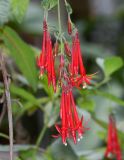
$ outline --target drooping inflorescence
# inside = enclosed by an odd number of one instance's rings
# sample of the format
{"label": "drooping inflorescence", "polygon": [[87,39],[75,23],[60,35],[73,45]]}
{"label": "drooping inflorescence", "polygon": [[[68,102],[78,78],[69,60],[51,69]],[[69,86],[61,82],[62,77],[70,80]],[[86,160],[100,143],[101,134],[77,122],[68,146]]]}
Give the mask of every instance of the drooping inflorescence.
{"label": "drooping inflorescence", "polygon": [[[67,139],[69,138],[73,139],[74,143],[75,143],[81,139],[82,139],[83,135],[87,129],[83,123],[83,115],[81,119],[79,118],[77,110],[72,91],[74,87],[81,89],[82,88],[87,88],[87,87],[91,82],[92,76],[94,75],[87,75],[86,72],[83,61],[82,56],[80,44],[79,35],[77,28],[73,25],[71,21],[70,14],[68,14],[67,27],[68,35],[72,42],[72,44],[69,43],[64,35],[61,30],[60,21],[60,5],[58,2],[58,12],[59,30],[57,33],[55,44],[52,47],[52,44],[48,26],[46,16],[44,16],[43,27],[43,35],[42,50],[39,57],[37,59],[37,64],[40,70],[40,78],[43,74],[47,74],[48,81],[48,85],[53,87],[55,93],[58,86],[62,89],[62,93],[60,107],[60,116],[61,124],[56,124],[55,126],[59,134],[54,136],[55,137],[61,136],[63,144],[67,145]],[[56,61],[59,61],[58,69],[57,67],[55,71],[55,65]],[[65,1],[66,7],[68,3]]]}

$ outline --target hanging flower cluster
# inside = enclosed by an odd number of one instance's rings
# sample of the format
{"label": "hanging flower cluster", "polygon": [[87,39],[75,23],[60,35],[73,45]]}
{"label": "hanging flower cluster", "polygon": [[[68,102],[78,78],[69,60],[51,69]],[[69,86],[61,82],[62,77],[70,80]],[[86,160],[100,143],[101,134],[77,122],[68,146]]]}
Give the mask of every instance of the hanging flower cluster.
{"label": "hanging flower cluster", "polygon": [[118,160],[122,160],[122,157],[121,150],[119,142],[117,133],[116,124],[115,120],[114,115],[111,114],[109,117],[109,122],[108,131],[108,135],[107,148],[105,153],[105,157],[108,158],[113,159],[111,158],[116,158]]}
{"label": "hanging flower cluster", "polygon": [[[48,81],[48,85],[53,87],[55,93],[58,86],[62,89],[62,93],[60,107],[60,114],[61,124],[56,124],[55,126],[59,134],[53,137],[56,137],[61,136],[63,144],[67,145],[67,141],[66,143],[67,138],[69,138],[73,139],[74,143],[75,143],[80,140],[87,129],[83,123],[83,115],[81,119],[79,118],[72,91],[74,87],[81,89],[81,88],[85,88],[91,83],[92,75],[88,75],[86,74],[86,70],[84,66],[82,56],[78,31],[73,25],[70,18],[70,14],[68,14],[68,18],[67,27],[68,35],[71,39],[72,41],[72,45],[70,45],[61,31],[60,20],[60,15],[58,16],[59,22],[59,32],[57,36],[56,37],[56,41],[54,45],[52,46],[51,38],[50,35],[47,22],[47,16],[43,16],[45,17],[43,23],[43,35],[42,50],[40,55],[37,59],[37,64],[40,70],[40,78],[45,72],[47,75]],[[59,63],[58,68],[57,67],[55,71],[55,63],[56,65],[59,59]],[[58,14],[60,14],[60,10],[58,10]],[[65,0],[66,4],[67,6],[67,2]]]}

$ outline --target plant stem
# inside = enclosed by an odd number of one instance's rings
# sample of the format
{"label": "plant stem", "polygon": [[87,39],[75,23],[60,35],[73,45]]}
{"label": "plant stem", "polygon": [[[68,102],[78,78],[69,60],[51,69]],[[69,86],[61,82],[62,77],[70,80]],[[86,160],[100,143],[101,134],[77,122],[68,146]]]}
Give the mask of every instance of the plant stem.
{"label": "plant stem", "polygon": [[7,108],[8,114],[9,128],[9,133],[10,147],[10,160],[13,160],[13,128],[12,113],[11,100],[9,88],[9,82],[10,84],[7,71],[5,65],[4,60],[2,55],[2,51],[0,51],[0,62],[1,68],[3,79],[5,91],[5,96]]}
{"label": "plant stem", "polygon": [[47,124],[46,126],[45,124],[41,131],[36,142],[36,148],[39,148],[39,146],[43,138],[47,128]]}
{"label": "plant stem", "polygon": [[58,21],[59,31],[60,41],[61,49],[60,53],[63,54],[63,50],[62,41],[62,32],[61,21],[61,17],[60,4],[60,0],[58,0]]}
{"label": "plant stem", "polygon": [[100,83],[98,83],[95,87],[96,89],[100,87],[106,83],[111,79],[108,78],[103,79]]}

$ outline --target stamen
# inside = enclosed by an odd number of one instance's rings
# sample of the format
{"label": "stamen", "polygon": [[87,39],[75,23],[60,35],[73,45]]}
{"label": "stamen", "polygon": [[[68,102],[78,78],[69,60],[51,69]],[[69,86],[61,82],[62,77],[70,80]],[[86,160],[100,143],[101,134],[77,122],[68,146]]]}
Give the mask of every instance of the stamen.
{"label": "stamen", "polygon": [[65,141],[64,145],[67,146],[67,143]]}

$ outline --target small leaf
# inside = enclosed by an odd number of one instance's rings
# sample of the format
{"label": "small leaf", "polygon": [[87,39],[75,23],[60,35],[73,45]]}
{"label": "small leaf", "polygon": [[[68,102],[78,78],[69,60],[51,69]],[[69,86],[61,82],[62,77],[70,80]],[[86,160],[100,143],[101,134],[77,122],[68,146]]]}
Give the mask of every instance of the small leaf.
{"label": "small leaf", "polygon": [[43,0],[41,4],[42,5],[44,9],[49,10],[56,6],[58,2],[58,0]]}
{"label": "small leaf", "polygon": [[8,22],[10,14],[10,1],[8,0],[0,0],[0,26],[7,22]]}
{"label": "small leaf", "polygon": [[3,34],[3,39],[10,52],[10,53],[15,61],[16,65],[18,66],[20,70],[28,81],[30,85],[31,85],[34,90],[36,90],[37,86],[37,82],[38,80],[37,75],[37,71],[35,63],[36,63],[35,60],[35,54],[31,47],[30,47],[20,39],[20,38],[16,33],[15,31],[8,27],[5,27]]}
{"label": "small leaf", "polygon": [[66,6],[67,13],[70,14],[68,15],[72,14],[72,10],[71,6],[67,1]]}
{"label": "small leaf", "polygon": [[109,57],[105,59],[104,64],[105,75],[108,76],[109,76],[115,72],[116,71],[120,69],[123,65],[123,61],[120,57],[114,56],[110,57]]}
{"label": "small leaf", "polygon": [[3,133],[0,133],[0,137],[4,138],[9,140],[9,136]]}
{"label": "small leaf", "polygon": [[18,22],[20,23],[22,21],[27,9],[29,2],[29,0],[11,0],[11,5],[12,13],[15,18],[17,21]]}

